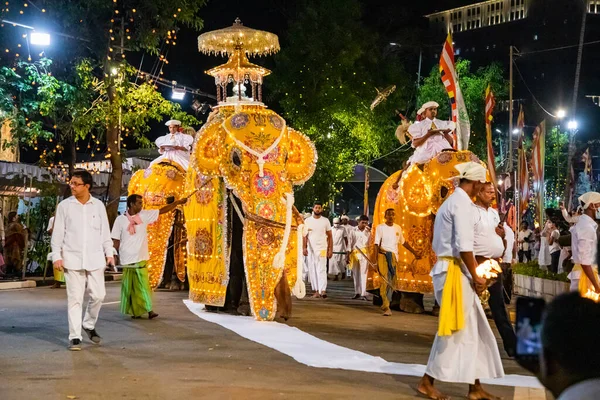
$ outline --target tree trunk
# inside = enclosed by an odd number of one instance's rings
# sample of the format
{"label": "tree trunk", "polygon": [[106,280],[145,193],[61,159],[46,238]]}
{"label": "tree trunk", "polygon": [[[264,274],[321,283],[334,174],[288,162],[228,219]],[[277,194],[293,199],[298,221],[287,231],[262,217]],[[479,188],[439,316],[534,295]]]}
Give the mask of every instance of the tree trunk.
{"label": "tree trunk", "polygon": [[[75,170],[76,158],[76,144],[74,139],[68,139],[67,144],[68,152],[67,157],[68,167],[69,179],[71,178]],[[71,196],[71,192],[70,187],[67,186],[63,193],[63,198],[67,198]]]}
{"label": "tree trunk", "polygon": [[[119,130],[118,121],[109,119],[106,133],[106,139],[112,170],[109,180],[108,196],[106,208],[110,225],[112,225],[117,216],[119,201],[121,195],[122,177],[122,160],[120,150]],[[109,102],[112,106],[117,95],[116,92],[113,79],[106,76],[105,81]]]}

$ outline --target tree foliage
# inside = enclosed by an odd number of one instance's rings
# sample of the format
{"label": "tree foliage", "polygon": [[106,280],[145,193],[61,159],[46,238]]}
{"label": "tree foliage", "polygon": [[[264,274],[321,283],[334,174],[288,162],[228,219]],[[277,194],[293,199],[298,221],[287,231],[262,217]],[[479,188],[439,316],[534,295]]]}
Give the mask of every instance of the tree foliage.
{"label": "tree foliage", "polygon": [[[472,72],[470,60],[461,59],[456,62],[456,70],[459,77],[459,81],[471,125],[471,135],[469,149],[484,160],[486,155],[485,110],[485,90],[490,83],[497,102],[507,99],[508,91],[508,81],[504,78],[502,68],[497,62]],[[435,66],[420,86],[418,94],[418,105],[427,101],[435,101],[439,103],[438,118],[446,120],[451,118],[451,109],[446,91],[441,80],[439,67]]]}
{"label": "tree foliage", "polygon": [[[335,184],[352,175],[352,167],[357,163],[367,163],[398,146],[395,136],[394,108],[400,103],[405,103],[410,95],[410,85],[399,59],[383,59],[383,45],[377,35],[361,22],[362,11],[358,0],[304,0],[297,6],[297,13],[291,17],[287,34],[282,44],[282,50],[276,57],[276,66],[273,76],[268,80],[273,93],[272,99],[278,100],[284,115],[291,125],[307,134],[316,143],[319,159],[315,175],[297,194],[297,201],[301,206],[311,203],[314,199],[326,200],[339,191]],[[372,112],[368,107],[377,94],[376,88],[382,88],[395,84],[398,89]]]}

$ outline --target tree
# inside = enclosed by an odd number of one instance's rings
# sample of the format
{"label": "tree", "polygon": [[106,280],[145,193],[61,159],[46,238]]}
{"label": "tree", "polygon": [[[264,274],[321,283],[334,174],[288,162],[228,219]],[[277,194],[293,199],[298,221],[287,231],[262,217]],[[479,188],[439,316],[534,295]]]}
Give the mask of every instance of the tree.
{"label": "tree", "polygon": [[[159,57],[158,65],[168,64],[167,55],[168,47],[176,44],[178,30],[181,25],[200,30],[204,22],[197,14],[207,0],[89,0],[82,2],[74,2],[70,0],[54,0],[46,15],[56,31],[69,36],[54,37],[54,45],[62,47],[64,60],[79,60],[89,57],[91,70],[87,84],[92,86],[97,96],[93,101],[93,109],[87,113],[79,128],[96,131],[96,144],[103,137],[112,167],[107,210],[111,221],[116,217],[122,182],[122,132],[136,135],[143,142],[142,133],[148,130],[147,122],[170,111],[168,103],[153,91],[154,75],[147,83],[137,84],[125,81],[137,75],[128,64],[123,62],[126,52],[133,51],[147,52]],[[139,107],[130,101],[140,101]],[[145,116],[143,110],[150,115]]]}
{"label": "tree", "polygon": [[[394,133],[396,127],[393,110],[401,103],[406,103],[411,93],[409,81],[398,59],[383,60],[383,44],[376,34],[367,28],[361,20],[362,10],[357,0],[302,0],[290,20],[288,32],[282,46],[283,50],[275,57],[276,67],[269,86],[272,91],[271,99],[278,100],[284,115],[291,125],[308,135],[316,145],[319,159],[315,176],[297,192],[297,203],[301,206],[312,203],[315,199],[324,200],[332,198],[339,190],[336,184],[351,175],[353,166],[357,163],[369,163],[374,159],[398,146]],[[393,84],[397,86],[396,91],[373,111],[368,108],[377,93],[375,89],[386,87]]]}
{"label": "tree", "polygon": [[574,199],[577,199],[585,193],[590,191],[592,190],[591,185],[591,181],[589,175],[583,171],[579,173],[577,182],[575,186],[574,197]]}
{"label": "tree", "polygon": [[546,198],[545,203],[547,207],[557,208],[565,186],[567,178],[567,153],[569,137],[569,133],[561,130],[559,126],[554,126],[546,136],[545,176],[545,190]]}
{"label": "tree", "polygon": [[[456,62],[456,70],[459,77],[459,81],[471,125],[471,133],[469,149],[483,160],[487,159],[486,152],[485,109],[485,89],[490,83],[497,102],[507,99],[508,89],[508,81],[504,78],[502,67],[496,63],[478,69],[474,72],[471,71],[471,64],[469,60],[461,59]],[[443,120],[450,119],[451,111],[448,95],[442,83],[439,67],[435,66],[424,80],[418,91],[418,105],[427,101],[435,101],[439,103],[438,118]]]}

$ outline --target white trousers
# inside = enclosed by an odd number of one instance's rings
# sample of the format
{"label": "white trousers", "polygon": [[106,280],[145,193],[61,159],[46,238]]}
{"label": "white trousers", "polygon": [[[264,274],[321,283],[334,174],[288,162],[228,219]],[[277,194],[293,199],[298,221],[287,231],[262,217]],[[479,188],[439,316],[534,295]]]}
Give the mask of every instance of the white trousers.
{"label": "white trousers", "polygon": [[[436,335],[426,369],[426,374],[438,380],[448,382],[474,384],[476,379],[500,378],[504,376],[503,368],[496,339],[487,320],[479,298],[472,287],[470,281],[465,275],[461,273],[463,306],[465,321],[465,328],[448,336],[440,336]],[[436,301],[441,305],[442,295],[447,273],[443,272],[432,277]]]}
{"label": "white trousers", "polygon": [[308,253],[308,270],[311,286],[313,290],[319,293],[325,292],[327,287],[327,256],[321,256],[322,250],[313,250],[309,248]]}
{"label": "white trousers", "polygon": [[329,273],[332,275],[337,275],[341,273],[345,273],[346,267],[346,261],[347,257],[345,253],[343,254],[333,254],[331,259],[330,260],[329,264],[330,268],[329,269]]}
{"label": "white trousers", "polygon": [[570,284],[570,291],[577,292],[579,291],[579,283],[580,279],[571,279]]}
{"label": "white trousers", "polygon": [[[82,339],[82,326],[86,329],[94,329],[105,294],[104,267],[93,271],[81,270],[71,270],[65,269],[64,273],[66,284],[68,312],[69,334],[69,340],[76,339]],[[84,297],[86,290],[86,282],[89,301],[82,322],[82,309]]]}
{"label": "white trousers", "polygon": [[367,279],[368,265],[367,260],[361,255],[359,255],[362,259],[359,258],[358,262],[354,262],[352,272],[354,283],[355,294],[365,297],[367,295],[366,288]]}

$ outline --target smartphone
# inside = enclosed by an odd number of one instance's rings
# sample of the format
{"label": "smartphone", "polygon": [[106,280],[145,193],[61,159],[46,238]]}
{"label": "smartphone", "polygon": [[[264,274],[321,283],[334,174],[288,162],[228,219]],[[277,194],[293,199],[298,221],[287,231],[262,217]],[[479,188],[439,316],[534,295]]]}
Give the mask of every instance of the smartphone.
{"label": "smartphone", "polygon": [[539,356],[542,348],[541,339],[541,330],[542,316],[545,306],[544,298],[522,297],[517,298],[516,317],[516,331],[517,341],[516,356],[517,362],[532,372],[536,372],[539,368]]}

